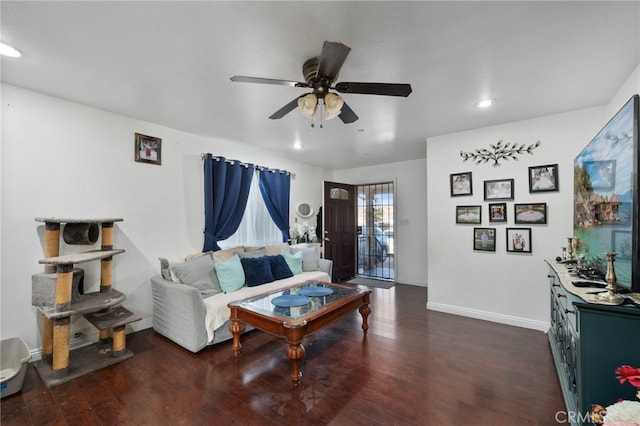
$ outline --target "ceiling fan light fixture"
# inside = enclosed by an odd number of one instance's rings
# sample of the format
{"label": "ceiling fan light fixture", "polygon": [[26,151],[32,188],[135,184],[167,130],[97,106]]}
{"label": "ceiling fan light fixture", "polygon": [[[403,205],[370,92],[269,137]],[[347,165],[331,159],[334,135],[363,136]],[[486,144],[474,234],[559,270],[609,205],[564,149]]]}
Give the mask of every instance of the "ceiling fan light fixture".
{"label": "ceiling fan light fixture", "polygon": [[302,97],[298,98],[298,105],[303,115],[310,119],[313,119],[317,110],[318,99],[314,93],[310,93]]}
{"label": "ceiling fan light fixture", "polygon": [[475,104],[474,106],[479,109],[483,109],[488,108],[496,104],[496,99],[492,98],[488,98],[480,101]]}
{"label": "ceiling fan light fixture", "polygon": [[327,93],[324,98],[325,110],[325,116],[326,120],[330,120],[338,116],[341,112],[341,110],[344,104],[344,101],[342,97],[333,93]]}
{"label": "ceiling fan light fixture", "polygon": [[236,75],[231,77],[231,81],[239,82],[284,85],[294,87],[311,89],[312,92],[295,98],[268,117],[271,119],[280,119],[294,110],[298,107],[303,114],[312,121],[311,128],[315,126],[314,121],[318,108],[320,111],[319,118],[320,122],[319,127],[323,128],[323,120],[339,117],[344,124],[351,124],[360,118],[339,95],[329,93],[330,88],[340,94],[349,93],[407,97],[412,91],[411,85],[395,83],[339,82],[334,84],[351,48],[339,42],[325,41],[320,56],[314,57],[304,62],[303,67],[304,82],[267,78]]}

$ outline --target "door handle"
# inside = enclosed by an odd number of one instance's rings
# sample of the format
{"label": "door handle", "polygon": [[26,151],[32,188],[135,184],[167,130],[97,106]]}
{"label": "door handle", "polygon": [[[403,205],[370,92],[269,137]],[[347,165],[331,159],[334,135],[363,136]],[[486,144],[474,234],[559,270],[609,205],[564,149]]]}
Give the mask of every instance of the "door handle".
{"label": "door handle", "polygon": [[329,242],[331,240],[329,238],[325,237],[324,240],[325,241]]}

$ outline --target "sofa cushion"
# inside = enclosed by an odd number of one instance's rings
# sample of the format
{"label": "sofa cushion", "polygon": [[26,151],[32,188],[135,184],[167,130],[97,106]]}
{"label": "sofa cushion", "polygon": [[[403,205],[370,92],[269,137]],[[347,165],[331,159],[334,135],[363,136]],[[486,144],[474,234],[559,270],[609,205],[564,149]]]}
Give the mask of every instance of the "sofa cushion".
{"label": "sofa cushion", "polygon": [[212,296],[222,291],[217,278],[214,268],[214,263],[210,256],[200,256],[181,264],[175,265],[172,268],[175,275],[181,283],[195,287],[199,290],[203,297]]}
{"label": "sofa cushion", "polygon": [[302,269],[306,272],[311,271],[315,271],[320,270],[319,261],[319,252],[317,247],[312,247],[302,248],[292,247],[291,250],[293,254],[300,252],[302,253]]}
{"label": "sofa cushion", "polygon": [[281,255],[277,255],[273,256],[267,256],[270,263],[271,272],[275,280],[277,280],[291,277],[294,275],[283,256]]}
{"label": "sofa cushion", "polygon": [[213,253],[213,251],[209,251],[205,252],[201,252],[190,254],[186,256],[185,255],[184,262],[189,261],[201,256],[206,255],[211,257]]}
{"label": "sofa cushion", "polygon": [[171,275],[171,266],[169,261],[165,258],[157,258],[160,262],[161,268],[161,275],[165,280],[172,281],[173,279]]}
{"label": "sofa cushion", "polygon": [[283,250],[280,254],[285,260],[293,274],[299,274],[303,272],[302,265],[303,255],[301,251],[295,254],[289,253]]}
{"label": "sofa cushion", "polygon": [[266,252],[264,247],[261,247],[261,248],[249,251],[246,251],[241,253],[237,253],[240,258],[240,259],[249,258],[255,258],[262,257],[266,256]]}
{"label": "sofa cushion", "polygon": [[279,255],[283,250],[289,253],[291,252],[290,247],[288,243],[283,243],[281,244],[272,245],[268,246],[265,246],[266,255],[271,256],[275,255]]}
{"label": "sofa cushion", "polygon": [[181,283],[180,279],[179,279],[175,273],[175,266],[183,264],[186,260],[169,260],[165,258],[158,258],[160,262],[161,266],[160,272],[163,279],[177,283]]}
{"label": "sofa cushion", "polygon": [[256,286],[274,281],[274,277],[272,274],[269,259],[265,256],[260,257],[248,257],[240,259],[244,272],[246,285],[250,287]]}
{"label": "sofa cushion", "polygon": [[238,255],[234,254],[229,260],[221,262],[214,262],[215,269],[221,289],[226,293],[230,293],[236,291],[244,286],[245,280],[244,272],[241,261]]}
{"label": "sofa cushion", "polygon": [[244,251],[245,252],[249,252],[261,249],[264,249],[265,247],[264,245],[258,246],[249,246],[245,245],[244,247],[243,245]]}
{"label": "sofa cushion", "polygon": [[214,251],[212,255],[214,262],[223,262],[228,260],[232,258],[234,254],[244,252],[244,247],[240,246],[217,251]]}

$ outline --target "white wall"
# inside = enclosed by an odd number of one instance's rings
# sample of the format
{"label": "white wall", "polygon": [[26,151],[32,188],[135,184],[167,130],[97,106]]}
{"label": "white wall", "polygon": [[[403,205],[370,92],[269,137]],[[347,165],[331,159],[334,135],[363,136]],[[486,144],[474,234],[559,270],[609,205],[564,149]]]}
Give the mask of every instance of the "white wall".
{"label": "white wall", "polygon": [[420,286],[426,286],[427,280],[427,266],[424,260],[426,256],[427,229],[424,213],[427,207],[426,198],[426,165],[424,159],[398,162],[366,167],[333,171],[333,181],[352,184],[363,184],[395,181],[395,207],[396,219],[394,233],[394,248],[397,260],[396,269],[396,282]]}
{"label": "white wall", "polygon": [[[33,219],[40,216],[73,217],[122,217],[125,221],[115,224],[115,245],[127,252],[114,258],[114,287],[128,295],[124,305],[144,317],[135,329],[150,327],[152,310],[149,278],[158,272],[157,257],[179,258],[202,249],[202,178],[200,153],[206,152],[292,171],[291,221],[296,203],[306,201],[316,208],[321,204],[323,179],[357,184],[396,180],[398,282],[430,287],[428,308],[535,328],[544,329],[549,317],[544,258],[556,256],[572,230],[572,159],[632,94],[640,92],[640,72],[638,67],[606,106],[428,139],[426,167],[424,159],[332,172],[288,160],[228,140],[206,138],[80,105],[8,85],[2,85],[2,117],[0,228],[0,338],[21,336],[33,350],[41,347],[38,312],[31,304],[31,274],[43,271],[37,261],[43,257],[43,226]],[[506,254],[503,225],[499,226],[497,253],[473,253],[470,226],[455,225],[454,210],[458,203],[486,205],[482,198],[482,180],[514,177],[517,202],[537,201],[549,203],[549,224],[533,228],[533,255]],[[469,151],[502,140],[524,143],[543,142],[534,154],[496,168],[461,162],[459,151]],[[527,169],[529,165],[556,164],[560,165],[560,193],[528,194]],[[133,162],[133,136],[137,132],[163,138],[162,167]],[[474,196],[451,199],[448,185],[449,173],[473,171]],[[98,265],[87,266],[87,282],[97,289]],[[81,318],[73,323],[74,329],[87,327]],[[62,246],[65,253],[86,248]],[[509,226],[514,223],[511,203]]]}
{"label": "white wall", "polygon": [[[295,216],[294,208],[298,202],[307,201],[318,208],[322,197],[322,181],[331,175],[325,170],[285,159],[227,140],[206,138],[99,110],[8,85],[3,85],[1,175],[2,202],[1,221],[1,337],[21,336],[32,349],[41,347],[39,314],[31,304],[31,275],[44,270],[38,261],[43,258],[43,224],[34,221],[35,217],[122,217],[124,221],[115,224],[114,245],[127,251],[114,258],[114,287],[128,296],[123,305],[143,317],[142,321],[134,324],[134,329],[150,328],[152,311],[150,277],[159,271],[158,257],[177,259],[202,250],[203,208],[202,164],[200,154],[206,152],[296,173],[291,186],[291,221]],[[162,138],[162,166],[134,162],[134,132]],[[86,284],[92,292],[99,288],[99,261],[86,265]],[[84,319],[78,318],[72,322],[72,330],[88,327]],[[87,247],[62,245],[62,253],[81,251]]]}
{"label": "white wall", "polygon": [[607,107],[607,116],[610,118],[614,116],[618,111],[629,99],[634,94],[640,94],[640,63],[612,98]]}
{"label": "white wall", "polygon": [[[543,330],[548,329],[549,317],[548,284],[544,259],[558,256],[572,234],[573,190],[573,159],[633,94],[640,92],[639,72],[637,68],[609,104],[604,106],[431,138],[427,139],[427,171],[428,275],[429,297],[426,308],[467,316]],[[548,206],[548,224],[532,226],[532,254],[506,253],[506,227],[515,227],[513,217],[513,203],[546,202]],[[540,140],[542,144],[530,155],[520,155],[518,161],[506,161],[499,167],[462,161],[460,151],[472,151],[478,148],[488,148],[500,140],[527,145]],[[454,212],[456,205],[483,205],[483,225],[497,228],[497,248],[495,253],[474,251],[472,241],[473,225],[456,225]],[[483,201],[483,180],[515,178],[515,199],[508,203],[508,221],[506,225],[488,222],[487,202]],[[558,164],[560,192],[530,194],[528,190],[528,166]],[[450,173],[468,172],[473,173],[473,195],[469,197],[451,197],[448,182]]]}

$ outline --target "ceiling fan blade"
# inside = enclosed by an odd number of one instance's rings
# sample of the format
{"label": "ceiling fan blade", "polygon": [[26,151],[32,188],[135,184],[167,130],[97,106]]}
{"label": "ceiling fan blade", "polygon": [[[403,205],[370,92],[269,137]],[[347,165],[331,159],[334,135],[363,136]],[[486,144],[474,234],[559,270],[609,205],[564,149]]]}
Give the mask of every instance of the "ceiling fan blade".
{"label": "ceiling fan blade", "polygon": [[398,96],[407,97],[412,91],[411,84],[379,83],[346,82],[341,82],[336,84],[334,89],[341,93],[370,94],[377,95]]}
{"label": "ceiling fan blade", "polygon": [[336,79],[339,72],[351,49],[351,48],[341,43],[325,41],[323,47],[320,57],[318,68],[318,76],[325,77],[329,80],[330,83]]}
{"label": "ceiling fan blade", "polygon": [[287,114],[292,111],[298,107],[298,99],[301,97],[296,97],[296,98],[271,115],[269,118],[272,119],[279,119],[283,117]]}
{"label": "ceiling fan blade", "polygon": [[236,76],[231,77],[231,81],[237,82],[254,83],[266,84],[283,85],[293,87],[310,87],[307,83],[276,79],[242,76]]}
{"label": "ceiling fan blade", "polygon": [[344,103],[342,107],[341,112],[338,117],[346,124],[354,122],[358,120],[359,118],[351,108],[345,103]]}

